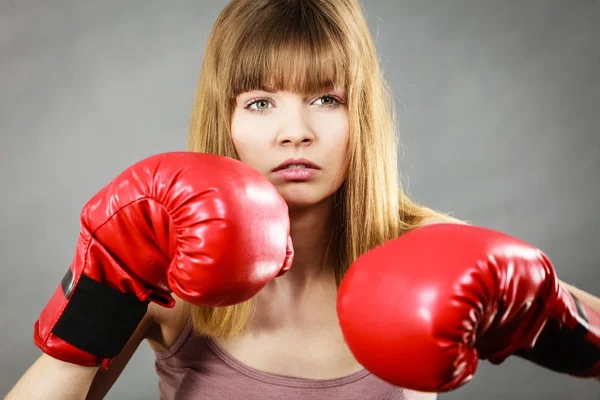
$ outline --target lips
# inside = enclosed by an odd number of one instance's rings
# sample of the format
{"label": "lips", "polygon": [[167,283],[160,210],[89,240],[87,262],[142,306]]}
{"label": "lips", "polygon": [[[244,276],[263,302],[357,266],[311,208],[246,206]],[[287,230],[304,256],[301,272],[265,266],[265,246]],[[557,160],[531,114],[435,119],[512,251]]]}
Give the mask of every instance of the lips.
{"label": "lips", "polygon": [[311,169],[320,170],[320,167],[316,164],[309,160],[304,158],[290,158],[278,165],[273,171],[274,172],[290,169]]}

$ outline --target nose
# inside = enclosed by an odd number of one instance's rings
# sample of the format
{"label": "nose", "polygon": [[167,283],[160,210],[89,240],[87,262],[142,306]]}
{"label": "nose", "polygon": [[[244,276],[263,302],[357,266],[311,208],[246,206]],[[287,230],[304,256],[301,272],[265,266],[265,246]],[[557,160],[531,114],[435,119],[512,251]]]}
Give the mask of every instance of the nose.
{"label": "nose", "polygon": [[295,111],[287,114],[283,120],[279,130],[278,141],[279,145],[296,147],[301,146],[310,146],[315,140],[315,136],[313,131],[310,126],[309,121],[307,121],[307,117],[303,115],[302,111]]}

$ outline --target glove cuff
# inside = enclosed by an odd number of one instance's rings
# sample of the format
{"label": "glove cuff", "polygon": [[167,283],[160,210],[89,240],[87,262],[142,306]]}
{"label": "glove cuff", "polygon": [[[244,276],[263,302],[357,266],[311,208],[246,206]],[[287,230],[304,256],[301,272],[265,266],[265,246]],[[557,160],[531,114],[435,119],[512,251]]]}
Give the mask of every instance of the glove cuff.
{"label": "glove cuff", "polygon": [[70,268],[55,293],[49,307],[62,306],[56,319],[44,318],[46,314],[55,315],[57,310],[45,312],[35,324],[34,343],[52,357],[77,364],[90,366],[102,364],[106,369],[109,360],[118,355],[131,337],[147,311],[149,301],[140,301],[136,295],[120,292],[82,274],[76,282]]}

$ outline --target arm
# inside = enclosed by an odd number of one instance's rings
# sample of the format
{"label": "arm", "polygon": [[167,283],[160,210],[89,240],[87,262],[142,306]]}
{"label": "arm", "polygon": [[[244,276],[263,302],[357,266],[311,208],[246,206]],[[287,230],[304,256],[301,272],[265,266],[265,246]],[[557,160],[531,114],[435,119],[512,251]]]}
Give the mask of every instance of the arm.
{"label": "arm", "polygon": [[169,348],[174,344],[181,334],[188,320],[188,314],[183,301],[176,296],[173,297],[176,300],[174,308],[166,308],[153,303],[149,304],[148,313],[145,319],[118,357],[114,359],[109,370],[99,370],[94,379],[88,394],[85,400],[90,400],[103,399],[116,381],[139,346],[144,339],[154,351],[163,351]]}
{"label": "arm", "polygon": [[67,400],[84,399],[98,369],[97,367],[85,367],[67,363],[53,358],[43,353],[29,368],[4,399],[6,400],[62,399]]}
{"label": "arm", "polygon": [[96,374],[87,395],[86,400],[99,400],[104,398],[117,380],[125,368],[127,364],[143,340],[148,338],[148,334],[156,324],[154,316],[155,312],[153,312],[158,305],[150,304],[147,314],[138,327],[138,328],[127,343],[120,354],[112,361],[110,369],[106,370],[102,369]]}
{"label": "arm", "polygon": [[49,400],[58,399],[63,400],[102,399],[110,389],[121,373],[139,345],[145,337],[146,332],[153,322],[149,311],[144,318],[122,352],[114,360],[110,370],[101,370],[97,367],[86,367],[62,361],[43,354],[33,363],[7,395],[4,400],[34,400],[39,399]]}
{"label": "arm", "polygon": [[594,296],[584,291],[562,281],[560,281],[561,285],[563,286],[570,292],[589,307],[596,312],[600,313],[600,298]]}

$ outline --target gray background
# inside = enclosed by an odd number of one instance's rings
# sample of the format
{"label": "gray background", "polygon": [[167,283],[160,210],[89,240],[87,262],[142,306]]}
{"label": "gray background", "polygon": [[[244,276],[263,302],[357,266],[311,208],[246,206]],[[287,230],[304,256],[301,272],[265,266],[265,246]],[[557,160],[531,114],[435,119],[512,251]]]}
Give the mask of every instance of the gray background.
{"label": "gray background", "polygon": [[[366,0],[366,10],[386,72],[396,94],[405,149],[402,165],[412,196],[425,203],[463,218],[517,235],[548,252],[561,278],[599,296],[600,164],[598,126],[600,122],[600,3],[593,1]],[[4,395],[40,352],[31,343],[32,324],[70,263],[78,233],[78,215],[82,205],[96,191],[132,162],[154,153],[184,148],[193,93],[207,35],[225,1],[150,1],[0,0],[0,188],[2,276],[0,295],[1,342],[0,347],[0,394]],[[560,376],[514,358],[497,367],[482,362],[475,381],[441,399],[600,399],[600,383]],[[108,397],[114,399],[158,399],[152,353],[143,343]]]}

